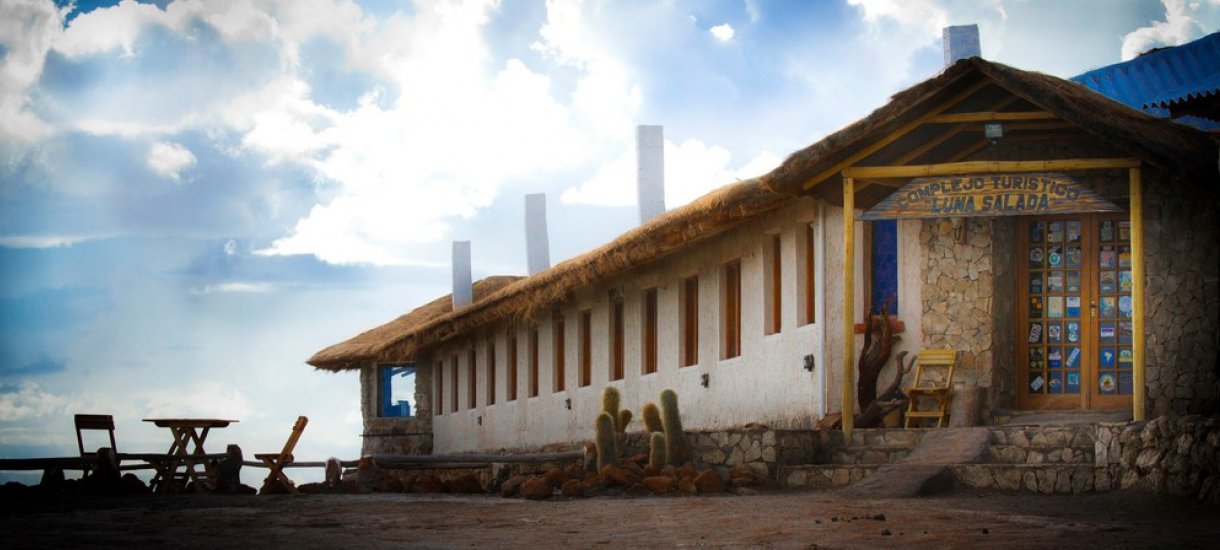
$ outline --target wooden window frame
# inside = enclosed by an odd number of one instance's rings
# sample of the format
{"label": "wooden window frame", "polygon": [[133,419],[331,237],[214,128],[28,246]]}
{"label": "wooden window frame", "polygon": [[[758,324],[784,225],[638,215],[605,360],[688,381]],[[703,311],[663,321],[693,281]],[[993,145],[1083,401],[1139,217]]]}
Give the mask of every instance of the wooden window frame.
{"label": "wooden window frame", "polygon": [[680,350],[680,367],[696,366],[699,362],[699,278],[697,274],[683,279],[679,291],[679,331],[681,339],[679,344]]}
{"label": "wooden window frame", "polygon": [[539,393],[540,353],[539,347],[540,336],[538,327],[532,327],[529,332],[528,349],[528,359],[529,365],[528,378],[528,397],[537,397]]}
{"label": "wooden window frame", "polygon": [[459,399],[459,373],[458,356],[456,353],[451,355],[450,362],[450,370],[452,374],[452,382],[450,385],[450,393],[451,400],[450,411],[454,413],[458,412],[459,408],[458,397]]}
{"label": "wooden window frame", "polygon": [[566,390],[566,321],[564,316],[561,312],[556,312],[553,317],[552,323],[553,365],[553,392],[558,393]]}
{"label": "wooden window frame", "polygon": [[510,402],[517,400],[518,356],[517,336],[514,331],[510,330],[506,336],[507,342],[506,348],[507,354],[507,375],[506,388],[508,392],[506,400]]}
{"label": "wooden window frame", "polygon": [[476,364],[477,352],[476,348],[472,346],[469,350],[468,355],[467,375],[468,375],[467,387],[468,401],[468,409],[474,409],[477,405],[477,379]]}
{"label": "wooden window frame", "polygon": [[579,317],[579,378],[578,383],[580,387],[586,387],[591,385],[592,361],[592,343],[591,339],[592,327],[592,311],[587,309],[581,311]]}
{"label": "wooden window frame", "polygon": [[436,416],[442,416],[444,413],[444,360],[436,360],[435,375],[436,380],[435,385],[434,414]]}
{"label": "wooden window frame", "polygon": [[658,371],[658,290],[655,286],[643,292],[641,300],[641,373],[647,375]]}
{"label": "wooden window frame", "polygon": [[801,241],[798,245],[799,259],[798,284],[799,300],[801,304],[801,311],[798,321],[801,326],[816,323],[816,309],[817,299],[816,284],[817,280],[816,269],[816,240],[815,227],[813,222],[802,224],[800,235]]}
{"label": "wooden window frame", "polygon": [[721,324],[721,359],[725,360],[740,357],[741,351],[741,259],[735,259],[724,264],[722,270],[721,309],[722,313]]}
{"label": "wooden window frame", "polygon": [[624,301],[621,296],[611,296],[608,309],[609,317],[609,326],[610,348],[609,367],[610,381],[616,381],[625,379],[625,308]]}
{"label": "wooden window frame", "polygon": [[487,390],[486,395],[486,401],[488,405],[494,405],[496,402],[496,346],[494,334],[487,337],[486,350],[486,365],[487,381],[486,386]]}
{"label": "wooden window frame", "polygon": [[764,255],[764,334],[771,335],[782,332],[783,291],[782,282],[782,239],[779,233],[769,234]]}

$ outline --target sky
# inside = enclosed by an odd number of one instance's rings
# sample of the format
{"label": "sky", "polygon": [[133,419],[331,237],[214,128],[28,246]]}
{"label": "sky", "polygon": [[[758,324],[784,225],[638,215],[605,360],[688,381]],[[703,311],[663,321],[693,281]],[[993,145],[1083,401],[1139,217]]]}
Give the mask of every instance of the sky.
{"label": "sky", "polygon": [[[1160,47],[1188,42],[1220,28],[1220,0],[844,0],[480,1],[218,0],[98,1],[0,0],[0,457],[76,455],[72,413],[112,413],[121,452],[162,452],[170,434],[141,420],[156,417],[220,417],[241,421],[209,436],[209,452],[237,442],[248,453],[278,451],[298,414],[311,418],[295,454],[303,459],[358,458],[362,433],[358,374],[318,372],[304,363],[313,353],[449,292],[451,240],[472,240],[474,277],[526,273],[523,194],[546,193],[552,260],[556,263],[606,242],[635,225],[634,137],[636,124],[664,124],[667,207],[674,208],[721,185],[767,172],[788,155],[884,105],[889,96],[942,70],[941,28],[978,23],[984,58],[1065,78]],[[17,473],[0,473],[0,480],[31,481]],[[294,478],[321,478],[321,472],[294,471]]]}

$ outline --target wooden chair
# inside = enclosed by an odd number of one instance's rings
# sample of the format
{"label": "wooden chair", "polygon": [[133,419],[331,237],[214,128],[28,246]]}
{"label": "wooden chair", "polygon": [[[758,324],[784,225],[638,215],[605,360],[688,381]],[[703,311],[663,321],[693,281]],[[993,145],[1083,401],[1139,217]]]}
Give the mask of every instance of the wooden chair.
{"label": "wooden chair", "polygon": [[[109,436],[110,448],[114,453],[117,453],[117,447],[114,432],[115,427],[112,415],[90,414],[75,414],[74,421],[79,451],[81,458],[88,458],[96,460],[97,451],[86,452],[84,446],[82,432],[84,430],[90,430],[107,431]],[[87,465],[84,470],[84,474],[88,475],[91,470]]]}
{"label": "wooden chair", "polygon": [[300,437],[308,422],[308,418],[304,416],[299,416],[295,423],[290,435],[282,450],[278,453],[254,454],[255,458],[262,461],[269,469],[269,473],[263,484],[264,493],[278,481],[287,490],[291,493],[300,493],[293,482],[284,474],[283,469],[287,464],[291,464],[294,460],[292,453]]}
{"label": "wooden chair", "polygon": [[[905,427],[911,427],[912,420],[921,419],[936,419],[938,428],[943,426],[948,403],[951,393],[953,377],[957,362],[957,351],[952,349],[932,349],[918,352],[914,386],[905,390],[909,400],[908,409],[906,413]],[[926,410],[919,410],[920,399],[933,401],[934,408]],[[938,371],[944,374],[938,376]]]}

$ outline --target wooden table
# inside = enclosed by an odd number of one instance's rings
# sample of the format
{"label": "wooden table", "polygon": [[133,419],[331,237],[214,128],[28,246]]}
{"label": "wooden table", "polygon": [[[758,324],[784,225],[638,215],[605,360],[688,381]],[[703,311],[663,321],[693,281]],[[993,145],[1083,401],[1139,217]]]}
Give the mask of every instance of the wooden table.
{"label": "wooden table", "polygon": [[[211,464],[201,455],[205,455],[204,443],[211,428],[223,428],[236,421],[222,419],[174,418],[143,419],[161,428],[168,428],[173,436],[173,441],[167,454],[167,459],[154,465],[157,471],[151,483],[152,490],[159,493],[178,492],[187,488],[192,481],[197,492],[214,489],[215,473]],[[196,471],[196,466],[203,466],[203,471]]]}

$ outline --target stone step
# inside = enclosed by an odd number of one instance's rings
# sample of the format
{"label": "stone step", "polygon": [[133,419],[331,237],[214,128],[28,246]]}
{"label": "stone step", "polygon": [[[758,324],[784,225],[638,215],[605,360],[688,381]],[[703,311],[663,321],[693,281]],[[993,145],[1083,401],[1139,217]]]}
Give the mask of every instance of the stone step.
{"label": "stone step", "polygon": [[1106,468],[1099,468],[1090,463],[1069,463],[1065,464],[964,464],[948,466],[960,485],[973,488],[1045,494],[1075,494],[1109,489],[1109,483],[1103,480],[1100,484],[1097,480],[1108,475]]}
{"label": "stone step", "polygon": [[848,448],[833,450],[818,457],[821,462],[828,464],[883,464],[896,462],[908,457],[913,447],[893,446],[853,446]]}
{"label": "stone step", "polygon": [[1093,448],[1095,440],[1095,427],[1090,425],[1079,426],[1007,426],[991,427],[991,433],[992,443],[998,445],[1012,445],[1020,447],[1049,448],[1073,447],[1078,449]]}
{"label": "stone step", "polygon": [[988,446],[987,462],[995,464],[1090,464],[1094,464],[1094,450],[1092,446],[1086,448],[1072,447],[1052,448],[1044,447],[1024,447],[1013,445],[993,445]]}
{"label": "stone step", "polygon": [[823,464],[821,465],[799,465],[781,466],[777,476],[781,486],[791,488],[830,489],[844,487],[863,479],[877,470],[882,464]]}

